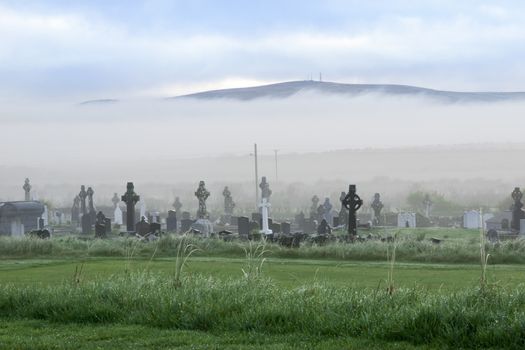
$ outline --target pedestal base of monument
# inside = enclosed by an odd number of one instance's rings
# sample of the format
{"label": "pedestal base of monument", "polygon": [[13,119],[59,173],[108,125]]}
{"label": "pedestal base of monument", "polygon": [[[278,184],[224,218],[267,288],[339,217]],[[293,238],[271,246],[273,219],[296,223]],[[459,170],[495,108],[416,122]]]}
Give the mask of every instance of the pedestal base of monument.
{"label": "pedestal base of monument", "polygon": [[213,233],[214,230],[213,225],[210,220],[201,218],[192,224],[190,228],[193,230],[197,230],[198,231],[202,234],[207,237],[209,237],[211,233]]}

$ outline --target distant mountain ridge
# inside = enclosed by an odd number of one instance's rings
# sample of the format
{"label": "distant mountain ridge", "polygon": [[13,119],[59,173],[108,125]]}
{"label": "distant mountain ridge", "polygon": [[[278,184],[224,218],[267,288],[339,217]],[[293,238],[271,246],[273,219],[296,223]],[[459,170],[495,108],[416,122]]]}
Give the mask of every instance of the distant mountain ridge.
{"label": "distant mountain ridge", "polygon": [[242,88],[236,88],[213,90],[173,97],[169,99],[177,99],[186,98],[206,100],[222,99],[226,99],[246,101],[263,98],[280,99],[290,97],[302,92],[316,92],[329,95],[336,95],[352,97],[362,96],[368,94],[381,94],[389,96],[424,97],[448,103],[475,102],[495,102],[506,101],[525,100],[525,92],[461,92],[437,90],[406,85],[384,84],[350,84],[307,80],[305,81],[293,81],[259,86]]}

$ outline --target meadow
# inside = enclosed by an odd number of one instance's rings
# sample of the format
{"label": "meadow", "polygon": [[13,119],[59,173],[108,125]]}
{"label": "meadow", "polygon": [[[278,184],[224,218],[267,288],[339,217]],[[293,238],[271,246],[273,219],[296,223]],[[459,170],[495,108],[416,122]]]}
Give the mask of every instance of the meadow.
{"label": "meadow", "polygon": [[[44,240],[0,238],[0,348],[23,349],[179,348],[185,349],[366,349],[497,348],[519,349],[525,347],[525,294],[523,287],[525,244],[520,240],[508,240],[495,245],[483,243],[485,254],[490,254],[484,276],[480,258],[479,231],[419,229],[399,231],[395,242],[368,241],[354,244],[334,243],[323,246],[308,243],[295,250],[261,242],[225,242],[219,239],[202,239],[194,237],[166,236],[155,242],[139,242],[133,239],[116,237],[106,240],[85,239],[72,236]],[[436,245],[429,238],[440,238],[444,241]]]}

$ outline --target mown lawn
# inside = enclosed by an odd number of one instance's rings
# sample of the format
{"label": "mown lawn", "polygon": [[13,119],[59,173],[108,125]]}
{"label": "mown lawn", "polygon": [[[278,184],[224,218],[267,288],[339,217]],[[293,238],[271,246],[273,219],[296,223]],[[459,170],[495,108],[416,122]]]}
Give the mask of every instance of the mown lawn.
{"label": "mown lawn", "polygon": [[0,320],[0,349],[25,349],[29,350],[68,349],[86,350],[103,349],[182,349],[192,350],[205,349],[246,349],[251,350],[274,349],[326,349],[330,350],[353,349],[434,349],[428,346],[417,346],[404,342],[387,342],[345,337],[337,338],[326,338],[299,334],[273,335],[254,333],[216,333],[193,331],[158,329],[154,327],[112,324],[104,325],[80,324],[61,324],[38,320]]}

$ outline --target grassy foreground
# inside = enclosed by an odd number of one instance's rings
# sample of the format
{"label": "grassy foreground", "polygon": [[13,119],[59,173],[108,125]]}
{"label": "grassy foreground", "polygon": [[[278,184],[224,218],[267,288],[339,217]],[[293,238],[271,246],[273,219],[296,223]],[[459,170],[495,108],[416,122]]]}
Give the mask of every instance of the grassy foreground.
{"label": "grassy foreground", "polygon": [[[326,342],[327,348],[334,348],[347,342],[376,344],[407,342],[413,345],[456,348],[509,348],[520,349],[525,346],[525,294],[524,289],[472,288],[459,292],[447,293],[414,289],[400,289],[389,295],[384,289],[357,289],[328,286],[319,283],[290,289],[280,287],[268,279],[250,278],[224,280],[195,276],[184,278],[178,285],[173,279],[160,275],[144,273],[114,276],[110,279],[79,283],[66,283],[50,287],[4,285],[0,287],[0,316],[3,331],[0,344],[25,344],[27,337],[14,343],[18,330],[27,327],[29,320],[38,320],[46,324],[52,323],[53,330],[76,324],[92,328],[98,324],[113,327],[146,327],[145,333],[166,330],[205,332],[208,337],[218,337],[224,342],[226,337],[236,337],[240,345],[250,337],[264,336],[281,342],[289,348],[296,348],[296,341],[302,337],[310,344]],[[290,334],[291,342],[279,337]],[[5,329],[14,328],[14,333],[6,334]]]}

